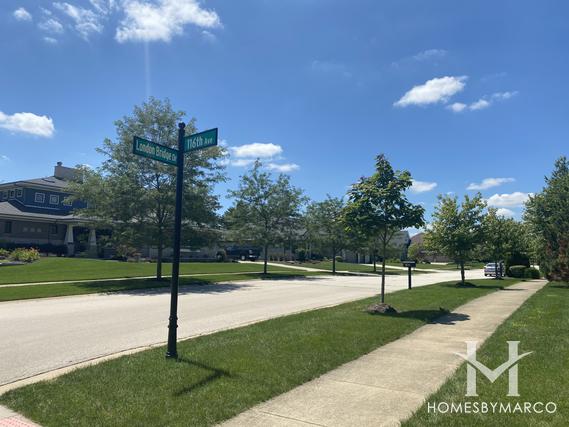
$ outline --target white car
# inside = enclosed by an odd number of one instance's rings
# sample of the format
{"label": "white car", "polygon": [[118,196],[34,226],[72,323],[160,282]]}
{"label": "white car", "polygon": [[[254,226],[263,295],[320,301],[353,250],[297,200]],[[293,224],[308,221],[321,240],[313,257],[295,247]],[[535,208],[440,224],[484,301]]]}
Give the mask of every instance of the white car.
{"label": "white car", "polygon": [[484,274],[485,276],[496,277],[496,265],[498,269],[498,276],[501,277],[505,276],[505,267],[503,262],[496,262],[498,263],[490,262],[492,263],[487,263],[484,268]]}

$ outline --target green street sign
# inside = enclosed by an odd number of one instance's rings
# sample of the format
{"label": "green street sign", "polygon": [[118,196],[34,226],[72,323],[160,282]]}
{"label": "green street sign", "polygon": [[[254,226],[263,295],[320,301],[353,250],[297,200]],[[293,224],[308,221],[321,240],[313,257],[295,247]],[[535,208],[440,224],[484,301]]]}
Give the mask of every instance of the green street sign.
{"label": "green street sign", "polygon": [[177,164],[177,159],[178,151],[176,150],[151,141],[135,136],[134,135],[133,144],[133,153],[141,156],[176,166]]}
{"label": "green street sign", "polygon": [[219,129],[215,128],[184,137],[184,152],[196,151],[217,145],[218,139],[218,130]]}

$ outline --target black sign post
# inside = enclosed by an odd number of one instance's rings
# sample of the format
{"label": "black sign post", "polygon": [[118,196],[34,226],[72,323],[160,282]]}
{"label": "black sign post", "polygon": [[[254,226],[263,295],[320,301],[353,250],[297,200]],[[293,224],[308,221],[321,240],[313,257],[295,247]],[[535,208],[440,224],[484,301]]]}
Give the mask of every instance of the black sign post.
{"label": "black sign post", "polygon": [[184,162],[184,149],[185,123],[179,123],[178,138],[178,152],[177,163],[176,186],[175,216],[174,221],[173,265],[172,266],[171,291],[170,312],[168,330],[168,340],[166,358],[177,358],[177,318],[178,295],[181,234],[182,205]]}
{"label": "black sign post", "polygon": [[181,122],[178,126],[178,149],[176,150],[136,136],[133,139],[133,153],[150,159],[177,166],[174,227],[173,254],[173,259],[171,283],[171,291],[170,312],[168,328],[168,340],[166,357],[177,359],[177,319],[180,257],[182,222],[183,183],[184,175],[184,154],[191,151],[195,151],[218,145],[218,130],[216,128],[185,137],[185,123]]}
{"label": "black sign post", "polygon": [[402,263],[404,267],[408,267],[408,289],[411,289],[412,287],[412,273],[411,269],[416,266],[416,262],[414,261],[403,261]]}

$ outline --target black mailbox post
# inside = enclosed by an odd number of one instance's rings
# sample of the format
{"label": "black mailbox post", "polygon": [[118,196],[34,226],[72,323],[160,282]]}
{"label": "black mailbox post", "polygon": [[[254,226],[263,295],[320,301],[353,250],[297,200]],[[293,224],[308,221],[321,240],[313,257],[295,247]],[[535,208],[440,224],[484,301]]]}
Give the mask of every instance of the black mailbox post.
{"label": "black mailbox post", "polygon": [[416,267],[416,262],[414,261],[409,260],[407,261],[402,261],[402,263],[404,267],[408,267],[408,289],[411,289],[412,287],[412,278],[411,269],[412,267]]}

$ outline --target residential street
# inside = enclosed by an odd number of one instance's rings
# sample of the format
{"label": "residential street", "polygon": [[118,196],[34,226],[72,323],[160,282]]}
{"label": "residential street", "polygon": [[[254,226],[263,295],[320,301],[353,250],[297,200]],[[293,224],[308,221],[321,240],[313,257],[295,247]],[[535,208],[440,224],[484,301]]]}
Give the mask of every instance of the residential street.
{"label": "residential street", "polygon": [[[166,340],[169,306],[169,294],[167,289],[149,292],[125,292],[108,295],[92,295],[32,300],[0,303],[0,386],[25,378],[99,357],[143,346],[161,343]],[[295,280],[257,280],[205,286],[180,288],[178,337],[184,338],[304,310],[331,305],[374,295],[379,289],[380,277],[355,276],[349,277],[314,276]],[[415,287],[459,278],[459,271],[415,275],[412,279]],[[407,276],[387,276],[387,293],[407,287]],[[482,270],[467,271],[468,278],[483,278]]]}

